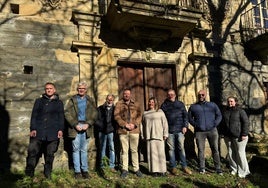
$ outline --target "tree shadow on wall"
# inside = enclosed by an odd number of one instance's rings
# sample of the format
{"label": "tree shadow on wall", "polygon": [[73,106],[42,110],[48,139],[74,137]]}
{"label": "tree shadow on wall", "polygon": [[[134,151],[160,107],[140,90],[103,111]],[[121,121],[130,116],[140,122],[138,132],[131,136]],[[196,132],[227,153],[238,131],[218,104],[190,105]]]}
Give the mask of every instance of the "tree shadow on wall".
{"label": "tree shadow on wall", "polygon": [[0,152],[1,156],[0,161],[0,172],[3,173],[10,172],[11,162],[10,155],[8,151],[9,146],[8,137],[9,127],[10,121],[10,117],[8,112],[5,107],[1,103],[0,105]]}

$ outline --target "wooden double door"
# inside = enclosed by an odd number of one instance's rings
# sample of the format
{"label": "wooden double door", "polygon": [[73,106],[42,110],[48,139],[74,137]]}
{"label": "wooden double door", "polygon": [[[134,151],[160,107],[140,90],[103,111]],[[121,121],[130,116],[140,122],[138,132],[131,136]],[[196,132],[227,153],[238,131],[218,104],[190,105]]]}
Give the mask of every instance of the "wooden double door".
{"label": "wooden double door", "polygon": [[142,110],[147,109],[148,105],[148,99],[153,96],[157,98],[159,105],[166,99],[166,93],[169,88],[176,89],[176,82],[175,65],[169,64],[163,64],[133,63],[129,63],[119,62],[118,65],[118,72],[119,96],[122,97],[122,93],[124,88],[131,88],[132,98],[136,101],[138,101],[141,105]]}

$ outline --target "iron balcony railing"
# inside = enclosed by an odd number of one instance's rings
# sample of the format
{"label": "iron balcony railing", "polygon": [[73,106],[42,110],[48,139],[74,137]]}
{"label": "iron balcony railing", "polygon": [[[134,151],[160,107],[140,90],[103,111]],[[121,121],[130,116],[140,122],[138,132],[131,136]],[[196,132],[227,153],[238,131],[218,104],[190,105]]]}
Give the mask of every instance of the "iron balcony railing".
{"label": "iron balcony railing", "polygon": [[203,11],[205,7],[204,4],[204,0],[170,0],[125,0],[128,1],[137,2],[147,4],[152,4],[162,6],[166,6],[180,8],[194,9],[196,10]]}
{"label": "iron balcony railing", "polygon": [[[174,9],[172,10],[178,9],[176,10],[182,9],[186,9],[190,11],[193,10],[191,11],[205,12],[206,8],[207,10],[207,5],[205,2],[205,0],[122,0],[125,1],[132,2],[133,4],[137,3],[138,4],[143,4],[147,6],[150,5],[155,6],[162,7],[167,10],[170,9]],[[99,7],[101,15],[106,13],[110,3],[112,3],[121,4],[119,3],[123,1],[121,0],[99,0]],[[135,7],[136,6],[133,6],[133,10]]]}
{"label": "iron balcony railing", "polygon": [[268,11],[267,7],[268,5],[267,0],[263,0],[263,1],[256,5],[255,5],[250,9],[241,15],[241,28],[243,41],[246,42],[250,40],[266,33],[268,33]]}

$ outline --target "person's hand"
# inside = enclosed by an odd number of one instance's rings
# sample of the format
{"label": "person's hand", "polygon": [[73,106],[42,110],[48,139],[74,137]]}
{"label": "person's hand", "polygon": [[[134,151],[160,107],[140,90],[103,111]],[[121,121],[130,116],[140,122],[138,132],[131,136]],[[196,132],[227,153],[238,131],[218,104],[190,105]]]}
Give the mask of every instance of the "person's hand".
{"label": "person's hand", "polygon": [[163,137],[164,142],[167,138],[166,136],[163,136]]}
{"label": "person's hand", "polygon": [[247,139],[248,136],[242,136],[241,139],[242,141]]}
{"label": "person's hand", "polygon": [[36,137],[37,132],[35,131],[37,130],[32,130],[30,133],[30,137]]}
{"label": "person's hand", "polygon": [[75,129],[79,132],[83,131],[82,130],[82,128],[81,124],[79,124],[75,126]]}
{"label": "person's hand", "polygon": [[58,138],[62,138],[63,137],[63,133],[60,129],[60,131],[58,131]]}
{"label": "person's hand", "polygon": [[82,126],[82,130],[85,131],[89,128],[89,125],[87,124],[83,124]]}
{"label": "person's hand", "polygon": [[125,126],[127,130],[131,131],[131,130],[135,129],[135,125],[131,123],[130,123]]}

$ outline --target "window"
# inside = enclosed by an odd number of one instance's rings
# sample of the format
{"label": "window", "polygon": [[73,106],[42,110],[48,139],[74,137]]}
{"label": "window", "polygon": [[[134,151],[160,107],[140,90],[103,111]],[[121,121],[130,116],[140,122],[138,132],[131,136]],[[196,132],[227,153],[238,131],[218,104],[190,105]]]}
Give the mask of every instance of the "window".
{"label": "window", "polygon": [[267,0],[251,0],[252,3],[254,7],[254,17],[255,27],[258,28],[263,28],[268,29],[268,8],[267,10],[268,5]]}

